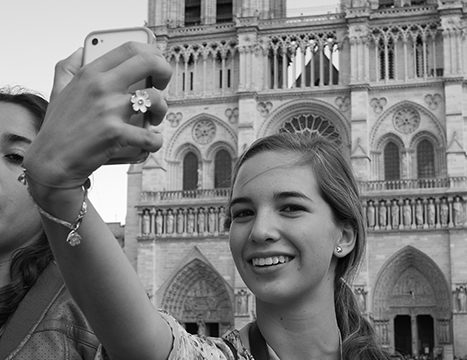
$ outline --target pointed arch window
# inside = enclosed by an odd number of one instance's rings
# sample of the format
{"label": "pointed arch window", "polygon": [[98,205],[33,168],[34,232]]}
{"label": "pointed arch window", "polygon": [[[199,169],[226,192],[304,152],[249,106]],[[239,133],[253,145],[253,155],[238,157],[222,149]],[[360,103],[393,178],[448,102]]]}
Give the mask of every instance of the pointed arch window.
{"label": "pointed arch window", "polygon": [[384,39],[380,39],[378,43],[378,47],[380,80],[394,79],[395,75],[394,67],[394,54],[395,50],[394,45],[394,41],[391,37],[385,41]]}
{"label": "pointed arch window", "polygon": [[214,167],[215,165],[214,174],[214,188],[224,188],[230,186],[232,169],[232,160],[231,156],[228,151],[222,149],[217,152],[215,156]]}
{"label": "pointed arch window", "polygon": [[185,0],[185,25],[188,26],[193,25],[197,25],[201,23],[201,0]]}
{"label": "pointed arch window", "polygon": [[183,160],[183,190],[196,190],[198,186],[198,159],[196,155],[192,152],[188,152],[185,156]]}
{"label": "pointed arch window", "polygon": [[431,178],[435,177],[435,169],[434,152],[434,148],[431,142],[427,140],[422,140],[417,146],[417,174],[418,178]]}
{"label": "pointed arch window", "polygon": [[384,180],[396,180],[400,179],[400,160],[399,149],[397,145],[393,142],[389,142],[384,149]]}

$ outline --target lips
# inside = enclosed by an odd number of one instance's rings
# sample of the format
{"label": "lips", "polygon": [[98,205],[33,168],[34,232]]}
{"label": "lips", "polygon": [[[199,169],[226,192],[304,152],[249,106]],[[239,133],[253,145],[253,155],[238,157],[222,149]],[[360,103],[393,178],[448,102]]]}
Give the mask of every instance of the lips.
{"label": "lips", "polygon": [[273,266],[277,265],[284,264],[292,260],[292,257],[285,255],[280,255],[276,256],[258,257],[253,257],[250,261],[254,267],[264,267]]}

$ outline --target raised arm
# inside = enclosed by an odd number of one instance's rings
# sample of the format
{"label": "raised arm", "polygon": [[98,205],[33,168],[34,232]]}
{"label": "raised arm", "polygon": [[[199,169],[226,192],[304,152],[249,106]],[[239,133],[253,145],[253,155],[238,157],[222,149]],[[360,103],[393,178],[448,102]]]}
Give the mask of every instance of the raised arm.
{"label": "raised arm", "polygon": [[[25,157],[24,164],[27,183],[31,193],[39,207],[57,218],[73,223],[82,208],[84,190],[82,186],[93,171],[108,161],[121,146],[130,145],[137,146],[149,152],[157,151],[162,143],[161,136],[152,130],[135,127],[124,122],[133,113],[128,86],[148,76],[152,76],[155,88],[147,90],[152,104],[150,108],[152,121],[155,126],[162,120],[166,110],[166,104],[159,91],[167,86],[171,73],[170,67],[154,45],[127,43],[76,72],[80,65],[82,56],[80,50],[57,65],[52,99],[42,128]],[[47,216],[42,216],[45,230],[66,283],[73,297],[81,308],[112,359],[166,359],[172,346],[172,337],[168,326],[152,306],[136,274],[117,242],[88,199],[86,199],[88,209],[78,230],[81,240],[80,245],[72,246],[66,241],[70,229],[53,221]],[[75,75],[65,87],[70,75]]]}

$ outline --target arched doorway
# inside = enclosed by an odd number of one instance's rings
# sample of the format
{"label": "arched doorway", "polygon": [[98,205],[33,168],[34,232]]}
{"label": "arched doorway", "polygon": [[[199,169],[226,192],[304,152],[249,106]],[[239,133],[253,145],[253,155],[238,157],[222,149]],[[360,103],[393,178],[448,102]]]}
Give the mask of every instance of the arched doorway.
{"label": "arched doorway", "polygon": [[209,336],[220,336],[233,327],[233,315],[232,302],[225,282],[221,276],[209,265],[199,259],[194,259],[181,269],[173,278],[170,284],[165,291],[161,303],[161,308],[167,311],[173,316],[191,333]]}
{"label": "arched doorway", "polygon": [[404,355],[415,356],[423,354],[432,355],[445,345],[451,344],[451,324],[450,320],[451,310],[450,291],[447,283],[441,271],[434,261],[422,252],[408,245],[390,258],[382,268],[378,276],[373,293],[374,322],[376,330],[379,334],[384,346],[391,352],[397,351]]}

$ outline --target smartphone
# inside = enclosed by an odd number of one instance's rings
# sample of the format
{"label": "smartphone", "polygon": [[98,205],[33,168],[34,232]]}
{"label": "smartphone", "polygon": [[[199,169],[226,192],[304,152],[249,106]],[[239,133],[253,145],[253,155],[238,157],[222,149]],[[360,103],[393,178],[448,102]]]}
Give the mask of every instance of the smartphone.
{"label": "smartphone", "polygon": [[[113,49],[129,41],[133,41],[145,43],[154,43],[156,39],[154,33],[146,27],[134,27],[132,28],[126,28],[102,30],[94,31],[88,34],[84,41],[84,47],[82,65],[88,64]],[[145,158],[146,152],[139,148],[129,146],[120,150],[107,164],[124,164],[142,162]],[[127,120],[131,125],[144,127],[149,124],[147,119],[148,113],[142,114],[136,113]],[[129,93],[133,93],[139,89],[143,89],[152,87],[152,82],[150,77],[132,85],[129,89]]]}

